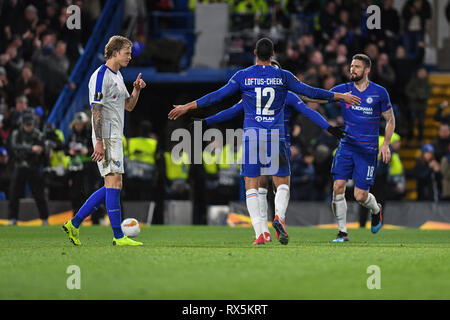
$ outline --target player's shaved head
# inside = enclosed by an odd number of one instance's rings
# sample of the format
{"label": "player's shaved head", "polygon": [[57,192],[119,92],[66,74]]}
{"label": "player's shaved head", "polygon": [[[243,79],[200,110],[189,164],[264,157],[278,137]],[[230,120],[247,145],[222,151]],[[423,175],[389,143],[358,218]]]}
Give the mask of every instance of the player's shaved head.
{"label": "player's shaved head", "polygon": [[263,38],[259,40],[258,40],[256,44],[256,49],[255,47],[256,55],[260,61],[270,61],[274,51],[274,46],[272,41],[268,38]]}

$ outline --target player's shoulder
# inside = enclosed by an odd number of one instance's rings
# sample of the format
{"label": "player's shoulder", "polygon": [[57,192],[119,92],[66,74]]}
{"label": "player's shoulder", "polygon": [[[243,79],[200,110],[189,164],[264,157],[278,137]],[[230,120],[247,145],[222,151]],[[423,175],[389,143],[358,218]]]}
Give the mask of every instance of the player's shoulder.
{"label": "player's shoulder", "polygon": [[350,91],[354,88],[354,86],[353,82],[345,82],[347,83],[343,83],[335,86],[329,91],[340,92],[344,93]]}
{"label": "player's shoulder", "polygon": [[107,66],[104,64],[100,65],[92,74],[92,76],[97,75],[100,73],[104,73],[107,69]]}
{"label": "player's shoulder", "polygon": [[106,64],[102,64],[92,73],[91,78],[104,77],[108,78],[113,76],[115,75],[119,75],[117,76],[122,77],[120,71],[118,71],[116,72],[109,68]]}
{"label": "player's shoulder", "polygon": [[272,66],[260,65],[253,65],[246,68],[242,69],[235,73],[247,74],[257,74],[261,73],[268,74],[266,73],[273,74],[280,74],[282,69],[276,68]]}
{"label": "player's shoulder", "polygon": [[382,86],[371,81],[369,82],[372,84],[373,90],[384,93],[388,93],[387,92],[386,88]]}
{"label": "player's shoulder", "polygon": [[235,74],[235,76],[244,76],[253,75],[258,72],[257,66],[255,65],[242,69],[238,70]]}
{"label": "player's shoulder", "polygon": [[106,72],[107,68],[106,65],[102,64],[104,65],[99,66],[92,74],[90,78],[90,82],[94,82],[95,83],[99,81],[103,81],[103,80],[105,77]]}
{"label": "player's shoulder", "polygon": [[236,71],[230,79],[230,82],[234,82],[239,81],[245,76],[246,71],[248,68],[244,69],[241,69]]}

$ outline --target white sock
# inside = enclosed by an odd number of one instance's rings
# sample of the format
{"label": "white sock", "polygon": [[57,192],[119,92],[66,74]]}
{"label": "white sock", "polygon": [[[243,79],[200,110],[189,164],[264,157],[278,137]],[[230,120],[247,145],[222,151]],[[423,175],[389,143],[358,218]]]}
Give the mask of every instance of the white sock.
{"label": "white sock", "polygon": [[267,194],[268,190],[265,188],[261,188],[261,186],[258,190],[258,194],[260,210],[260,215],[262,223],[263,232],[265,232],[269,233],[268,225],[268,221],[267,217],[268,211]]}
{"label": "white sock", "polygon": [[360,204],[364,207],[368,208],[371,212],[373,214],[377,214],[380,210],[378,204],[374,195],[370,193],[369,192],[367,200],[364,202],[360,202]]}
{"label": "white sock", "polygon": [[260,216],[261,216],[259,202],[258,191],[255,189],[250,189],[246,191],[246,204],[250,215],[256,238],[258,238],[263,231],[262,228],[262,222]]}
{"label": "white sock", "polygon": [[333,192],[332,209],[334,215],[335,215],[338,226],[339,231],[347,233],[346,221],[347,205],[345,197],[345,194],[341,194],[335,195]]}
{"label": "white sock", "polygon": [[279,218],[282,222],[285,218],[285,215],[286,211],[289,201],[290,195],[290,191],[289,186],[285,184],[282,184],[278,186],[275,196],[275,213]]}

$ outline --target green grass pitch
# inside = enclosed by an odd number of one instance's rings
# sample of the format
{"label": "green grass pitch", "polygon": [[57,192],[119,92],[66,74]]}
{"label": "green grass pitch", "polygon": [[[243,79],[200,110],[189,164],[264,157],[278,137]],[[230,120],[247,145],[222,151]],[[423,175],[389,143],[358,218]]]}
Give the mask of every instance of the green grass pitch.
{"label": "green grass pitch", "polygon": [[[112,247],[112,230],[108,227],[81,227],[80,236],[82,246],[74,247],[59,226],[43,227],[0,227],[0,299],[172,299],[176,300],[193,299],[270,299],[450,299],[450,231],[427,231],[415,229],[383,230],[373,236],[368,229],[349,229],[350,243],[331,243],[336,234],[336,230],[299,227],[288,227],[290,242],[286,247],[276,241],[259,247],[251,246],[253,230],[246,228],[199,226],[144,226],[136,239],[145,243],[143,247]],[[81,288],[69,290],[66,285],[68,278],[73,274],[67,273],[67,268],[72,265],[79,266]],[[367,281],[372,274],[367,272],[367,268],[373,264],[380,268],[380,289],[368,290]]]}

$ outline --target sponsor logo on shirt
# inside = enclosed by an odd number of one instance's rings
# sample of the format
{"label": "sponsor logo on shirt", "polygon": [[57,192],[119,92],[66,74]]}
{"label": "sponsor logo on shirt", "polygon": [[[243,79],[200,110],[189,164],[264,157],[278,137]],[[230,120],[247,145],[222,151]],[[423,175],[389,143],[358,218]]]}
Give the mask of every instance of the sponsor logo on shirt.
{"label": "sponsor logo on shirt", "polygon": [[258,122],[273,122],[275,118],[273,117],[257,116],[256,115],[255,120]]}
{"label": "sponsor logo on shirt", "polygon": [[365,114],[372,115],[373,113],[373,108],[370,107],[356,106],[348,104],[345,105],[346,109],[352,108],[350,109],[357,111],[361,111]]}
{"label": "sponsor logo on shirt", "polygon": [[351,106],[352,110],[361,111],[365,114],[371,114],[369,115],[373,114],[373,109],[371,107],[355,106],[351,105],[353,106]]}

